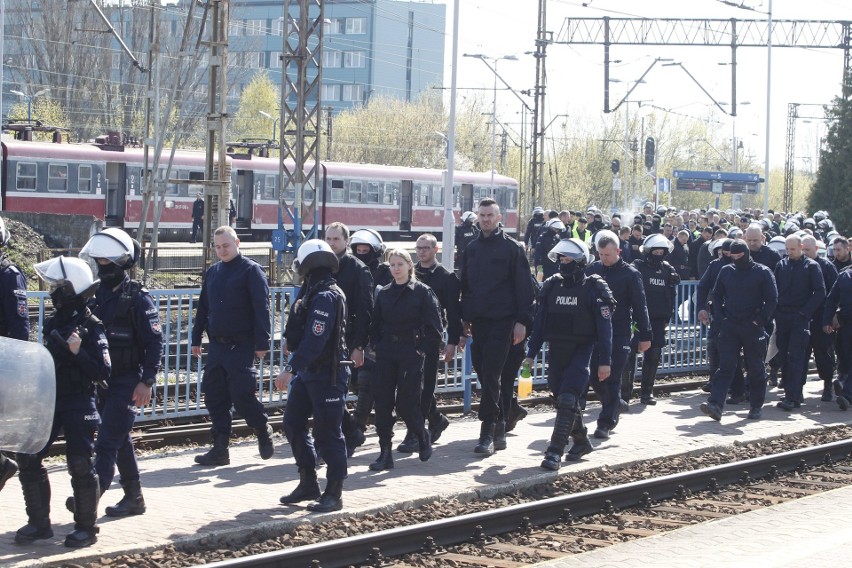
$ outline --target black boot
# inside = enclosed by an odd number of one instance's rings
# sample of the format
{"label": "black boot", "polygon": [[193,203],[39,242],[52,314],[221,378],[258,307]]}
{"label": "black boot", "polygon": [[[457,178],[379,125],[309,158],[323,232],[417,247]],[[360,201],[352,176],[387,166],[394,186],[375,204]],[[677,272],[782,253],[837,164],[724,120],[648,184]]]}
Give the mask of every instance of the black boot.
{"label": "black boot", "polygon": [[363,378],[359,376],[358,385],[357,399],[353,415],[355,423],[361,432],[365,432],[366,430],[369,418],[374,405],[374,397],[371,390],[369,378],[365,375]]}
{"label": "black boot", "polygon": [[429,416],[428,420],[430,437],[433,444],[438,441],[443,432],[446,430],[450,423],[447,417],[439,412],[435,406]]}
{"label": "black boot", "polygon": [[490,456],[494,454],[494,444],[495,422],[482,422],[481,427],[479,440],[474,450],[475,453]]}
{"label": "black boot", "polygon": [[319,499],[321,495],[317,479],[316,471],[310,467],[305,469],[299,469],[300,481],[296,488],[289,494],[280,498],[280,503],[285,504],[291,504],[303,501]]}
{"label": "black boot", "polygon": [[578,420],[575,424],[571,437],[573,442],[571,447],[565,456],[566,461],[578,461],[584,456],[593,451],[593,447],[588,437],[588,429]]}
{"label": "black boot", "polygon": [[7,481],[13,477],[18,470],[17,464],[11,459],[4,455],[0,454],[0,491],[4,487]]}
{"label": "black boot", "polygon": [[15,539],[16,544],[29,544],[36,540],[51,538],[53,534],[49,515],[50,511],[50,501],[51,491],[46,470],[42,468],[35,471],[25,470],[20,473],[19,477],[23,492],[28,520],[27,524],[16,532]]}
{"label": "black boot", "polygon": [[221,466],[230,464],[229,453],[229,434],[215,433],[213,439],[213,446],[207,453],[195,457],[195,463],[206,466]]}
{"label": "black boot", "polygon": [[518,422],[526,418],[528,411],[520,405],[517,398],[513,397],[510,406],[506,423],[506,432],[510,432],[514,430]]}
{"label": "black boot", "polygon": [[[322,513],[341,510],[343,505],[342,500],[343,479],[340,480],[328,480],[325,490],[319,500],[307,505],[307,509],[313,512]],[[390,455],[390,442],[388,445],[388,451]]]}
{"label": "black boot", "polygon": [[255,429],[257,435],[258,447],[261,459],[266,460],[270,459],[274,454],[274,445],[272,440],[273,428],[268,424],[263,428]]}
{"label": "black boot", "polygon": [[146,505],[141,490],[141,484],[139,480],[124,482],[123,479],[121,483],[124,491],[124,497],[114,506],[108,506],[105,510],[107,516],[112,517],[122,517],[140,515],[146,513]]}
{"label": "black boot", "polygon": [[394,468],[391,439],[380,439],[380,455],[374,462],[369,465],[369,469],[373,471],[380,471],[392,469]]}
{"label": "black boot", "polygon": [[544,460],[540,463],[542,468],[554,471],[559,469],[561,458],[565,447],[578,419],[578,411],[576,397],[568,393],[560,395],[557,399],[556,404],[557,412],[551,437],[550,443],[546,451]]}
{"label": "black boot", "polygon": [[495,422],[494,439],[493,443],[495,451],[505,450],[507,448],[506,433],[506,423],[502,421]]}
{"label": "black boot", "polygon": [[428,461],[432,454],[433,450],[432,451],[431,437],[428,429],[424,428],[422,434],[417,438],[419,455],[420,461]]}
{"label": "black boot", "polygon": [[81,456],[71,455],[68,461],[68,469],[71,474],[71,482],[74,496],[75,506],[74,519],[75,523],[73,532],[65,537],[65,546],[71,548],[80,548],[89,546],[97,542],[98,527],[96,526],[98,501],[100,496],[100,489],[97,475],[95,474],[92,459]]}
{"label": "black boot", "polygon": [[413,452],[418,449],[418,439],[416,435],[408,429],[407,431],[404,440],[397,446],[396,451],[400,453],[409,454]]}
{"label": "black boot", "polygon": [[351,458],[354,455],[356,448],[364,444],[366,437],[364,432],[359,426],[356,420],[348,410],[343,413],[342,429],[347,449],[347,457]]}
{"label": "black boot", "polygon": [[641,388],[640,403],[647,405],[655,405],[656,401],[653,396],[653,387],[655,382],[657,371],[661,358],[661,349],[657,348],[653,348],[646,351],[644,355],[642,370]]}

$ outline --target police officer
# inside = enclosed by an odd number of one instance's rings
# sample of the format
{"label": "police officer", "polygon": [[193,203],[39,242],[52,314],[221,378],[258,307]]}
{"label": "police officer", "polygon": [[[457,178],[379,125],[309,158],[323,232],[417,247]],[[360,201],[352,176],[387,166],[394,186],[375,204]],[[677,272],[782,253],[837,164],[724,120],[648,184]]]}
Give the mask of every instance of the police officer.
{"label": "police officer", "polygon": [[479,233],[479,229],[476,225],[476,214],[471,211],[466,211],[460,216],[461,223],[455,227],[455,238],[454,242],[456,247],[456,254],[454,258],[456,268],[460,268],[460,263],[461,253],[471,241],[475,240]]}
{"label": "police officer", "polygon": [[539,294],[537,310],[527,351],[527,362],[531,364],[545,340],[549,342],[550,350],[548,377],[549,387],[555,398],[557,412],[550,442],[541,465],[545,469],[557,471],[570,436],[574,441],[565,459],[576,461],[593,450],[583,422],[579,401],[587,390],[590,377],[590,362],[596,342],[601,353],[598,363],[596,381],[605,381],[610,373],[609,356],[611,351],[612,331],[611,317],[615,302],[605,281],[597,275],[586,276],[584,271],[591,258],[588,248],[583,241],[574,238],[560,241],[549,253],[559,265],[559,273],[546,280]]}
{"label": "police officer", "polygon": [[[732,242],[730,239],[718,239],[710,243],[709,251],[715,258],[710,263],[699,281],[696,291],[695,301],[698,319],[700,323],[708,327],[707,341],[708,373],[711,378],[718,368],[719,364],[718,338],[719,322],[714,322],[711,316],[712,310],[710,299],[710,294],[715,284],[719,273],[724,266],[730,263],[730,246]],[[706,392],[710,392],[711,388],[709,380],[702,389]]]}
{"label": "police officer", "polygon": [[839,236],[836,237],[832,246],[834,255],[833,263],[838,272],[838,273],[852,264],[852,255],[850,255],[849,242],[846,237]]}
{"label": "police officer", "polygon": [[204,209],[204,202],[202,193],[198,191],[196,200],[193,203],[192,214],[191,212],[192,220],[191,243],[196,243],[198,232],[203,229]]}
{"label": "police officer", "polygon": [[786,238],[787,258],[780,260],[775,269],[775,279],[778,292],[778,304],[775,315],[776,329],[776,345],[782,360],[785,396],[777,405],[781,409],[789,411],[799,407],[803,401],[803,388],[806,378],[807,364],[805,354],[810,342],[810,319],[823,304],[825,297],[825,286],[819,264],[804,255],[801,238],[796,235],[791,235]]}
{"label": "police officer", "polygon": [[[417,280],[430,287],[437,297],[441,310],[442,321],[447,333],[447,341],[442,353],[437,350],[424,352],[423,390],[421,400],[421,413],[428,422],[428,430],[433,444],[450,424],[448,418],[438,411],[434,394],[436,385],[439,361],[441,354],[444,362],[451,362],[455,357],[457,348],[463,349],[466,342],[459,313],[459,281],[455,273],[448,270],[436,261],[437,239],[433,234],[423,234],[416,240],[416,252],[418,259],[415,269]],[[413,432],[408,431],[405,440],[397,447],[397,451],[404,453],[412,453],[418,448],[418,441]]]}
{"label": "police officer", "polygon": [[505,422],[499,418],[508,416],[508,400],[502,400],[501,376],[511,346],[521,343],[526,338],[526,331],[532,322],[534,293],[528,260],[520,244],[503,232],[499,225],[501,218],[499,205],[492,198],[485,198],[479,203],[478,216],[481,233],[463,252],[461,278],[461,307],[462,319],[473,340],[471,356],[482,390],[479,414],[481,425],[479,440],[474,452],[487,456],[493,455],[495,432],[505,431]]}
{"label": "police officer", "polygon": [[[347,448],[347,453],[350,458],[357,447],[363,444],[366,439],[365,433],[372,404],[370,392],[369,377],[372,372],[372,362],[369,370],[362,369],[365,362],[364,352],[368,344],[374,297],[374,288],[372,275],[368,267],[351,253],[349,246],[350,231],[346,225],[339,222],[333,222],[326,228],[325,239],[338,259],[339,267],[334,277],[338,285],[344,293],[347,308],[346,341],[354,367],[349,384],[357,394],[361,404],[356,406],[354,415],[344,408],[343,427]],[[360,374],[364,380],[358,380]]]}
{"label": "police officer", "polygon": [[765,399],[766,384],[764,363],[768,340],[767,330],[776,307],[778,295],[773,274],[768,268],[751,260],[747,243],[738,239],[731,244],[730,251],[731,264],[722,268],[716,281],[712,294],[713,317],[719,321],[718,347],[719,353],[719,368],[711,378],[711,392],[708,401],[700,405],[700,410],[714,420],[720,421],[725,402],[725,398],[737,368],[739,353],[742,348],[749,378],[749,419],[759,419],[763,413],[761,409]]}
{"label": "police officer", "polygon": [[[347,477],[347,451],[341,427],[350,369],[340,363],[348,356],[345,340],[345,328],[347,320],[345,297],[332,276],[339,268],[338,258],[327,243],[316,238],[304,242],[299,248],[294,266],[298,275],[303,279],[302,288],[306,291],[291,307],[285,331],[286,346],[291,355],[275,381],[276,388],[282,391],[288,388],[288,399],[283,418],[285,434],[292,448],[301,479],[294,491],[280,499],[281,504],[289,504],[311,500],[307,508],[314,512],[328,512],[342,509],[343,480]],[[325,491],[320,494],[316,471],[318,453],[327,463],[327,482]],[[309,434],[308,421],[313,416],[313,437]]]}
{"label": "police officer", "polygon": [[369,467],[373,472],[394,468],[391,447],[395,419],[394,408],[417,439],[420,461],[427,461],[432,455],[431,438],[422,414],[423,370],[425,353],[437,353],[442,339],[442,327],[439,304],[432,289],[416,280],[413,261],[405,249],[391,249],[388,259],[393,282],[382,287],[376,296],[370,337],[376,353],[376,371],[372,381],[376,407],[376,428],[379,439],[380,455]]}
{"label": "police officer", "polygon": [[638,328],[639,340],[637,346],[638,352],[643,353],[650,348],[652,335],[648,315],[647,304],[641,274],[632,266],[620,259],[619,238],[609,231],[600,231],[597,241],[597,248],[600,260],[593,263],[586,269],[586,274],[601,276],[608,284],[616,303],[616,307],[612,317],[613,336],[611,353],[609,357],[604,352],[605,346],[597,346],[592,356],[592,376],[598,375],[598,366],[610,361],[611,371],[606,381],[592,381],[591,384],[600,399],[602,406],[594,436],[599,439],[608,439],[610,431],[617,425],[621,408],[621,388],[622,374],[630,352],[631,330],[631,323],[635,322]]}
{"label": "police officer", "polygon": [[563,222],[558,219],[549,219],[544,224],[534,250],[534,264],[536,275],[536,279],[541,282],[553,275],[558,271],[558,267],[556,263],[550,260],[549,255],[550,250],[560,241],[561,235],[566,228]]}
{"label": "police officer", "polygon": [[130,432],[136,416],[136,408],[148,406],[164,349],[158,312],[148,292],[139,282],[131,280],[127,272],[139,261],[140,245],[119,228],[108,228],[92,237],[80,252],[80,258],[96,262],[100,285],[94,297],[92,311],[105,325],[112,365],[108,389],[99,389],[99,409],[101,420],[97,436],[95,465],[102,493],[109,489],[117,465],[124,496],[117,505],[105,508],[107,515],[113,517],[143,514],[146,508],[140,485],[140,475]]}
{"label": "police officer", "polygon": [[[21,270],[3,253],[3,249],[9,244],[11,237],[4,220],[0,217],[0,335],[28,342],[30,328],[26,293],[27,287],[26,280]],[[17,464],[9,457],[0,452],[0,491],[8,480],[12,478],[17,471]]]}
{"label": "police officer", "polygon": [[[680,281],[680,277],[674,267],[664,260],[672,250],[674,245],[664,235],[656,234],[646,238],[642,248],[643,258],[634,261],[633,265],[641,275],[647,301],[652,336],[650,349],[644,352],[640,393],[640,403],[647,405],[655,405],[656,401],[653,397],[653,388],[663,349],[666,344],[666,326],[674,312],[676,288]],[[623,389],[622,398],[629,402],[632,388]]]}
{"label": "police officer", "polygon": [[[832,381],[834,373],[834,354],[830,335],[825,333],[822,328],[822,319],[825,303],[823,302],[816,310],[810,321],[810,343],[803,357],[806,367],[812,351],[814,356],[816,368],[819,376],[823,381],[824,387],[821,398],[822,402],[830,402],[832,398]],[[826,294],[830,291],[837,279],[838,273],[834,265],[828,260],[819,255],[817,242],[815,238],[809,235],[802,238],[802,249],[806,257],[816,262],[820,267],[823,278]]]}
{"label": "police officer", "polygon": [[782,257],[774,250],[765,244],[764,245],[765,237],[760,224],[752,223],[747,228],[744,233],[743,238],[748,245],[752,261],[762,264],[773,271]]}
{"label": "police officer", "polygon": [[97,542],[97,506],[100,492],[93,459],[94,437],[99,418],[95,400],[95,383],[105,384],[110,375],[110,357],[103,325],[91,312],[86,304],[99,285],[87,263],[78,258],[57,257],[34,265],[35,272],[49,286],[54,312],[45,321],[43,330],[46,346],[54,358],[57,386],[57,396],[51,432],[45,447],[36,454],[17,454],[21,481],[28,520],[27,524],[16,532],[15,543],[24,544],[54,536],[50,519],[50,482],[42,461],[60,432],[64,432],[66,460],[76,505],[74,515],[74,531],[66,537],[64,546],[74,548],[86,547]]}
{"label": "police officer", "polygon": [[531,251],[537,242],[541,228],[545,222],[545,213],[542,207],[537,206],[533,209],[533,213],[531,218],[528,222],[524,236],[526,249]]}
{"label": "police officer", "polygon": [[842,270],[827,297],[822,318],[823,331],[828,334],[836,332],[835,347],[837,355],[837,368],[838,376],[833,385],[837,403],[840,409],[846,411],[852,404],[852,383],[849,379],[849,374],[852,363],[852,270]]}
{"label": "police officer", "polygon": [[209,339],[208,356],[202,379],[205,404],[212,421],[213,447],[207,453],[194,457],[197,464],[208,466],[228,465],[230,461],[228,450],[232,426],[231,405],[244,417],[248,426],[254,429],[257,435],[260,457],[265,460],[273,455],[272,431],[262,404],[256,399],[257,375],[254,365],[255,357],[262,359],[268,352],[270,339],[269,290],[264,270],[256,262],[241,255],[239,249],[239,240],[231,227],[223,226],[214,231],[214,242],[216,254],[220,261],[209,268],[204,279],[192,332],[192,354],[199,358],[202,353],[202,334],[206,331]]}

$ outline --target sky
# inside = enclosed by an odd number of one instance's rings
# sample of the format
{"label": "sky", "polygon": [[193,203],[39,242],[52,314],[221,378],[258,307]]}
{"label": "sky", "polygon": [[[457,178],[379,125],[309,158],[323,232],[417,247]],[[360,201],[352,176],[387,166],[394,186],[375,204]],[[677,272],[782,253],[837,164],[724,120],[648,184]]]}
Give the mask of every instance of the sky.
{"label": "sky", "polygon": [[[657,65],[629,97],[682,114],[720,121],[745,144],[744,153],[763,163],[765,153],[767,100],[767,50],[763,48],[739,48],[737,52],[737,123],[714,106],[710,97],[721,103],[731,103],[731,67],[718,64],[730,61],[731,49],[720,47],[670,47],[611,46],[611,62],[610,77],[621,82],[611,84],[610,104],[613,108],[656,58],[670,58],[682,64],[709,93],[708,97],[680,68]],[[499,61],[498,73],[518,92],[535,86],[535,59],[524,52],[533,52],[539,0],[460,0],[459,31],[458,96],[483,95],[489,101],[493,95],[494,75],[482,61],[460,56],[465,53],[481,53],[491,57],[516,56],[518,61]],[[784,167],[788,103],[824,105],[840,93],[844,51],[837,49],[776,48],[772,49],[770,129],[770,167]],[[603,121],[603,47],[557,44],[547,47],[548,98],[545,104],[548,123],[554,116],[558,125],[567,113],[569,120]],[[766,20],[770,0],[735,0],[757,11],[731,7],[718,0],[547,0],[547,29],[558,39],[566,18],[697,18]],[[847,0],[773,0],[773,20],[852,20],[852,7]],[[801,119],[797,124],[797,167],[807,167],[817,139],[826,133],[820,106],[800,107],[800,117],[814,116],[813,120]],[[511,124],[520,122],[520,103],[509,91],[497,89],[498,120]],[[451,86],[453,0],[435,0],[447,5],[447,30],[444,86]]]}

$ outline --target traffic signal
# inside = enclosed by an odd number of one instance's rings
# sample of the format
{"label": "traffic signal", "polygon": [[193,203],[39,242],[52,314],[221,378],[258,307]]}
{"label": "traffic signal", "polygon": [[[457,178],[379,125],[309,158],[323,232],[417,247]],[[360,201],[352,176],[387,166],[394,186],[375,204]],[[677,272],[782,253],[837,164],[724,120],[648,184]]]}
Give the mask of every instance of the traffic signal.
{"label": "traffic signal", "polygon": [[644,159],[645,165],[648,170],[653,170],[655,163],[655,139],[652,137],[648,137],[645,142],[645,150]]}
{"label": "traffic signal", "polygon": [[617,159],[613,159],[611,162],[611,170],[614,175],[618,174],[620,170],[620,161]]}

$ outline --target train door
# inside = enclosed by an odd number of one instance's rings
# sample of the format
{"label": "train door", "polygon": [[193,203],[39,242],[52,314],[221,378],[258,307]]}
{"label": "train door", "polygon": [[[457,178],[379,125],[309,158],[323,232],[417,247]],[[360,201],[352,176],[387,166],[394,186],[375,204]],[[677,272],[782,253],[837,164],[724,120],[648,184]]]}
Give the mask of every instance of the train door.
{"label": "train door", "polygon": [[460,209],[462,213],[469,211],[473,211],[474,206],[473,199],[473,185],[468,183],[468,184],[461,184]]}
{"label": "train door", "polygon": [[122,163],[106,163],[106,186],[105,215],[104,219],[106,227],[123,227],[126,211],[126,200],[127,196],[126,185],[126,164]]}
{"label": "train door", "polygon": [[237,213],[236,224],[236,229],[251,229],[251,224],[253,216],[253,194],[254,172],[250,170],[237,170],[236,185],[233,190],[235,204]]}
{"label": "train door", "polygon": [[413,198],[413,180],[401,180],[400,187],[400,208],[399,231],[410,231],[412,224]]}

